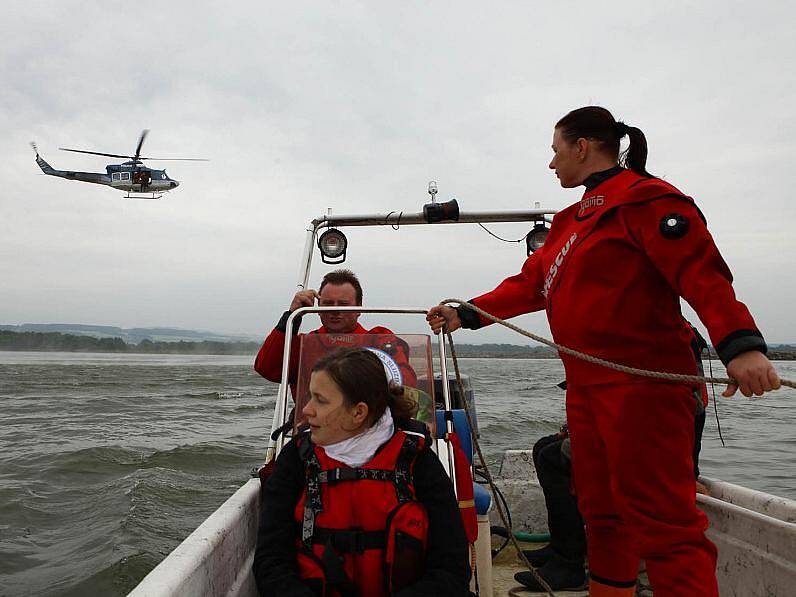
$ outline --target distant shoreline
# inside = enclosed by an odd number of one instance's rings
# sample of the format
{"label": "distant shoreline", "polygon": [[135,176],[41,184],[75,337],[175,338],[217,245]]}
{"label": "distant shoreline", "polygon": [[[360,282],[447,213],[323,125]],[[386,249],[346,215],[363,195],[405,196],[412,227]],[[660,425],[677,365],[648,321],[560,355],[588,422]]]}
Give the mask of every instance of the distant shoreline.
{"label": "distant shoreline", "polygon": [[256,354],[260,346],[260,342],[202,340],[198,341],[155,341],[144,339],[137,343],[128,343],[118,337],[97,337],[85,335],[66,334],[58,332],[19,332],[0,330],[0,351],[61,352],[87,352],[126,354],[180,354],[251,355]]}
{"label": "distant shoreline", "polygon": [[[126,342],[120,338],[102,338],[53,332],[17,332],[0,330],[0,351],[11,352],[63,352],[86,353],[218,355],[255,356],[262,345],[258,342],[228,342],[204,340],[200,341],[159,341],[143,340],[136,344]],[[547,347],[535,347],[506,344],[457,344],[456,349],[458,358],[515,359],[559,359],[557,352]],[[782,345],[769,348],[768,357],[772,360],[796,361],[796,345]]]}

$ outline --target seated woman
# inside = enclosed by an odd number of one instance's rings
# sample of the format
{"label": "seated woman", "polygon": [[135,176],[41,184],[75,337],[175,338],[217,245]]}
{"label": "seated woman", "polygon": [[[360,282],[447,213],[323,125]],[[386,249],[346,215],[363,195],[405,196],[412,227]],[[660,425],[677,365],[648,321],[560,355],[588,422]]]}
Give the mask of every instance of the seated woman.
{"label": "seated woman", "polygon": [[379,358],[364,348],[342,348],[319,360],[312,369],[309,401],[302,411],[311,426],[284,447],[264,488],[261,521],[254,560],[255,579],[261,596],[327,596],[434,595],[438,597],[469,595],[468,544],[451,482],[432,450],[425,426],[409,420],[415,405],[405,399],[401,389],[390,386]]}

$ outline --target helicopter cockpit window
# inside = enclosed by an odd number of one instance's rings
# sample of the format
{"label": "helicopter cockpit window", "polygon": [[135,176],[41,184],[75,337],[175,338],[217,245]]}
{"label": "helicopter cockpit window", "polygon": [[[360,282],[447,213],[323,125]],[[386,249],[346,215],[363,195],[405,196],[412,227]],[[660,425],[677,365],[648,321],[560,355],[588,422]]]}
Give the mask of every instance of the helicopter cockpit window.
{"label": "helicopter cockpit window", "polygon": [[117,172],[112,174],[112,181],[119,181],[121,176],[120,177],[120,173]]}
{"label": "helicopter cockpit window", "polygon": [[128,172],[124,172],[122,173],[121,174],[121,180],[128,181],[130,180],[130,173]]}

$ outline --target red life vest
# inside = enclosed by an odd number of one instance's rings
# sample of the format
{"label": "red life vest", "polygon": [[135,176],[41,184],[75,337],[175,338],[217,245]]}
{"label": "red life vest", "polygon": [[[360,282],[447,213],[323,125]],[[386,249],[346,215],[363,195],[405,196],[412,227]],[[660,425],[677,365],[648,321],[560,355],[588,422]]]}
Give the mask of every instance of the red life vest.
{"label": "red life vest", "polygon": [[[388,354],[399,368],[402,378],[401,384],[413,387],[417,387],[417,375],[409,363],[409,347],[406,342],[393,334],[389,329],[378,326],[368,330],[357,323],[357,328],[349,334],[329,333],[325,327],[309,332],[306,336],[311,336],[313,340],[330,349],[341,347],[370,347],[378,349]],[[298,377],[308,379],[314,362],[305,364]],[[373,344],[373,335],[382,336],[377,343]]]}
{"label": "red life vest", "polygon": [[297,558],[301,578],[310,585],[320,589],[323,596],[386,596],[418,580],[424,571],[427,542],[428,519],[425,507],[416,500],[412,479],[412,469],[417,455],[426,442],[422,435],[398,430],[370,461],[358,468],[352,468],[327,456],[324,450],[312,444],[307,434],[299,438],[299,452],[305,464],[306,486],[293,514],[302,534],[297,539]]}
{"label": "red life vest", "polygon": [[[254,367],[259,374],[269,380],[277,383],[281,382],[282,363],[285,339],[285,332],[275,328],[265,340],[256,357]],[[397,336],[394,340],[389,340],[383,345],[378,347],[392,356],[401,369],[405,385],[416,386],[417,380],[415,373],[409,364],[409,349]],[[357,323],[356,329],[347,334],[331,334],[337,338],[329,342],[337,346],[364,346],[364,341],[356,336],[363,335],[394,335],[389,329],[381,326],[377,326],[369,330]],[[299,363],[300,338],[306,334],[300,334],[292,341],[289,365],[289,379],[291,386],[291,391],[294,396]],[[308,334],[328,334],[324,326]]]}

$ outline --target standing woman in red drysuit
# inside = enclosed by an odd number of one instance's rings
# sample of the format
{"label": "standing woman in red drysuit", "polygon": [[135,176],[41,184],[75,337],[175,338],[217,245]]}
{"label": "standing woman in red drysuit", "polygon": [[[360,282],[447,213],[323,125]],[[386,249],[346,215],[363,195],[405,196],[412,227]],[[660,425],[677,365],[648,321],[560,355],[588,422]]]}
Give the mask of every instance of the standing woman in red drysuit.
{"label": "standing woman in red drysuit", "polygon": [[[556,214],[544,247],[527,258],[520,272],[471,302],[503,319],[545,308],[555,342],[577,350],[631,367],[696,375],[689,328],[680,311],[681,296],[693,307],[708,330],[713,343],[731,378],[737,381],[722,394],[758,395],[779,387],[779,378],[765,355],[766,344],[746,306],[735,298],[730,272],[706,227],[704,216],[691,198],[646,171],[647,144],[642,130],[616,121],[607,109],[593,106],[571,111],[556,124],[552,144],[554,155],[549,165],[564,188],[585,187],[583,199]],[[575,487],[587,530],[591,596],[632,596],[640,559],[644,559],[656,597],[716,596],[716,548],[705,536],[707,517],[696,508],[693,465],[694,417],[697,410],[695,387],[625,374],[561,354],[567,374],[567,408]],[[436,334],[446,322],[451,331],[463,327],[474,329],[491,323],[465,308],[435,306],[427,317]],[[629,137],[629,148],[620,155],[620,138]]]}

